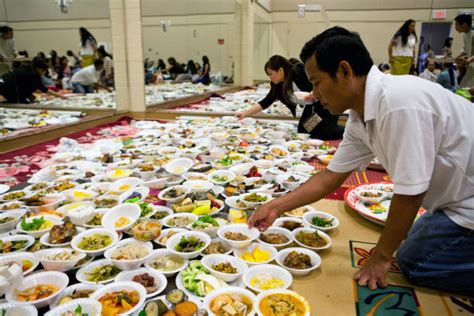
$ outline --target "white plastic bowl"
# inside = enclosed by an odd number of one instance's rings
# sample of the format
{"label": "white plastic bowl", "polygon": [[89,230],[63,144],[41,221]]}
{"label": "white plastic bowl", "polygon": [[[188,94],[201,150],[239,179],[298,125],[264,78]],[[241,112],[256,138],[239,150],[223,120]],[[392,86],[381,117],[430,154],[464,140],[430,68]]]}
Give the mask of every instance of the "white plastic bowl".
{"label": "white plastic bowl", "polygon": [[[294,238],[291,231],[288,230],[280,227],[269,227],[265,232],[261,232],[258,241],[263,244],[266,245],[274,247],[277,249],[281,249],[289,245],[293,242]],[[281,234],[288,238],[288,240],[286,243],[278,244],[271,244],[263,241],[261,238],[263,234],[267,234],[269,233],[276,233]]]}
{"label": "white plastic bowl", "polygon": [[[53,226],[62,224],[62,220],[59,216],[44,214],[46,215],[39,215],[27,218],[24,220],[28,223],[31,223],[32,219],[39,218],[43,217],[45,221],[46,220],[53,222]],[[45,234],[51,230],[52,226],[48,228],[40,230],[32,231],[27,231],[23,230],[21,226],[21,222],[19,222],[16,227],[18,232],[27,234],[35,238],[38,238]]]}
{"label": "white plastic bowl", "polygon": [[53,308],[58,305],[58,304],[61,300],[63,298],[72,294],[77,290],[77,291],[86,290],[92,290],[94,291],[103,286],[102,284],[88,284],[79,283],[69,286],[56,297],[54,301],[50,304],[50,308]]}
{"label": "white plastic bowl", "polygon": [[204,299],[204,305],[210,316],[214,316],[218,315],[212,312],[211,311],[211,304],[214,299],[219,296],[228,294],[233,295],[233,294],[246,296],[252,304],[252,310],[247,311],[247,315],[255,315],[255,306],[256,296],[251,292],[249,290],[238,287],[225,287],[213,291],[207,295]]}
{"label": "white plastic bowl", "polygon": [[169,223],[170,220],[173,219],[181,217],[187,218],[186,217],[190,219],[190,223],[191,223],[197,220],[199,217],[198,215],[190,213],[175,213],[170,215],[169,215],[162,220],[163,225],[167,227],[174,228],[185,228],[189,223],[183,226],[178,226],[174,225],[174,226]]}
{"label": "white plastic bowl", "polygon": [[[133,170],[127,169],[122,169],[117,167],[109,171],[105,174],[105,177],[109,180],[114,181],[126,178],[130,176],[133,172]],[[91,181],[94,182],[96,181]]]}
{"label": "white plastic bowl", "polygon": [[244,273],[242,278],[245,285],[247,287],[253,291],[258,293],[267,291],[269,290],[264,290],[251,284],[251,280],[255,277],[259,276],[268,275],[276,279],[280,279],[285,284],[279,289],[287,289],[292,285],[293,281],[293,277],[289,271],[279,266],[272,264],[262,264],[256,265],[251,267]]}
{"label": "white plastic bowl", "polygon": [[[275,259],[276,256],[278,251],[275,247],[266,245],[258,242],[252,242],[248,247],[240,249],[235,249],[234,252],[234,256],[240,260],[246,263],[250,266],[260,265],[263,264],[267,264],[271,262]],[[244,253],[248,252],[252,254],[254,250],[257,246],[258,246],[260,250],[265,251],[269,253],[269,259],[265,261],[259,262],[254,262],[248,261],[244,259],[243,258]]]}
{"label": "white plastic bowl", "polygon": [[241,196],[233,196],[225,199],[225,204],[231,208],[234,209],[244,210],[248,209],[247,204],[243,203],[245,205],[238,205],[237,202],[238,200],[242,201],[240,197]]}
{"label": "white plastic bowl", "polygon": [[[326,231],[330,231],[338,227],[339,225],[339,220],[334,216],[328,213],[319,211],[312,211],[305,213],[303,216],[303,221],[306,225],[319,230],[326,232]],[[312,223],[312,218],[314,217],[316,216],[329,219],[333,219],[332,225],[329,227],[323,227],[317,226]]]}
{"label": "white plastic bowl", "polygon": [[[11,290],[6,293],[6,298],[8,302],[18,305],[33,305],[38,308],[44,307],[51,303],[54,299],[57,296],[66,288],[69,282],[69,278],[65,273],[53,271],[48,271],[42,272],[35,273],[29,276],[25,277],[20,287],[16,289],[11,288]],[[58,287],[58,291],[48,297],[33,301],[26,301],[24,302],[17,300],[17,295],[15,294],[15,290],[24,290],[41,284],[53,285]]]}
{"label": "white plastic bowl", "polygon": [[194,164],[193,160],[189,158],[177,158],[167,163],[164,167],[164,168],[168,173],[176,175],[181,175],[189,171]]}
{"label": "white plastic bowl", "polygon": [[22,268],[24,268],[22,259],[23,260],[27,260],[31,262],[32,266],[28,269],[23,271],[23,276],[25,276],[29,274],[34,271],[39,264],[40,263],[38,259],[34,254],[35,253],[25,252],[13,252],[15,253],[5,254],[0,257],[0,262],[4,262],[15,261],[15,262],[20,261],[22,262]]}
{"label": "white plastic bowl", "polygon": [[63,206],[57,209],[56,211],[64,216],[68,216],[73,224],[78,225],[82,225],[90,221],[94,217],[95,213],[95,207],[94,202],[90,201],[83,201],[79,202],[74,202]]}
{"label": "white plastic bowl", "polygon": [[303,302],[303,304],[305,307],[305,312],[303,316],[310,316],[311,314],[311,306],[308,302],[303,296],[296,292],[286,289],[274,289],[276,290],[271,290],[263,292],[257,295],[256,302],[255,300],[256,309],[258,316],[266,316],[266,314],[263,314],[259,308],[263,299],[268,296],[270,295],[277,294],[282,294],[291,295]]}
{"label": "white plastic bowl", "polygon": [[[110,209],[106,208],[99,208],[94,210],[94,216],[98,214],[102,214],[102,216],[106,213],[110,211]],[[86,223],[81,226],[83,226],[87,228],[97,228],[102,227],[101,224],[102,226],[101,222],[99,225],[90,225]]]}
{"label": "white plastic bowl", "polygon": [[112,183],[109,188],[109,192],[111,193],[120,194],[129,190],[131,190],[143,183],[143,180],[139,178],[133,177],[127,177],[122,179],[121,179]]}
{"label": "white plastic bowl", "polygon": [[173,231],[177,233],[182,232],[189,231],[185,228],[167,228],[162,230],[160,236],[154,240],[155,243],[163,247],[166,247],[166,241],[164,242],[162,242],[162,237],[163,239],[166,235],[167,237],[168,232]]}
{"label": "white plastic bowl", "polygon": [[[332,244],[331,238],[325,233],[324,232],[317,229],[311,228],[298,228],[291,232],[293,236],[294,240],[299,246],[307,248],[316,251],[324,250],[330,248]],[[321,247],[312,247],[305,244],[297,240],[296,236],[297,236],[299,232],[310,233],[312,233],[317,232],[319,236],[326,240],[326,245]]]}
{"label": "white plastic bowl", "polygon": [[98,301],[88,298],[81,298],[79,299],[75,299],[71,301],[67,302],[55,307],[45,314],[45,316],[51,316],[62,315],[68,312],[74,312],[80,305],[83,314],[92,315],[101,315],[102,309],[102,305]]}
{"label": "white plastic bowl", "polygon": [[[290,154],[290,152],[283,146],[273,145],[269,147],[269,154],[271,154],[277,157],[281,158],[285,158],[289,156]],[[277,154],[272,151],[275,149],[277,149],[282,151],[282,153],[281,154]]]}
{"label": "white plastic bowl", "polygon": [[187,180],[188,181],[200,180],[207,181],[207,176],[204,174],[196,172],[187,172],[183,174],[182,175],[183,179]]}
{"label": "white plastic bowl", "polygon": [[[298,247],[291,247],[289,248],[283,249],[278,252],[275,258],[277,264],[286,269],[294,276],[303,276],[307,275],[319,267],[321,263],[321,259],[319,255],[310,249]],[[288,254],[293,251],[297,251],[296,252],[308,255],[311,259],[312,267],[305,269],[295,269],[284,266],[284,261]]]}
{"label": "white plastic bowl", "polygon": [[158,178],[160,179],[155,179],[149,180],[143,183],[143,185],[151,189],[163,189],[165,186],[167,182],[168,178]]}
{"label": "white plastic bowl", "polygon": [[156,166],[154,166],[153,170],[149,171],[142,171],[138,168],[134,169],[134,173],[135,172],[140,175],[141,179],[145,180],[143,181],[148,181],[154,179],[156,174],[156,173],[160,168]]}
{"label": "white plastic bowl", "polygon": [[[127,238],[119,242],[113,247],[105,251],[104,256],[107,260],[108,259],[113,262],[113,264],[122,270],[131,270],[138,269],[142,264],[151,254],[153,250],[153,246],[151,242],[142,242],[137,240],[133,238]],[[114,252],[120,248],[125,246],[131,244],[145,248],[147,252],[147,255],[143,257],[138,259],[128,260],[123,259],[119,260],[113,258]]]}
{"label": "white plastic bowl", "polygon": [[0,310],[2,310],[6,311],[6,316],[13,315],[20,315],[35,316],[39,315],[36,307],[27,305],[19,306],[13,303],[3,303],[1,304],[0,305]]}
{"label": "white plastic bowl", "polygon": [[206,192],[210,191],[213,187],[214,185],[213,183],[209,181],[197,180],[188,180],[183,183],[183,186],[189,188],[191,192]]}
{"label": "white plastic bowl", "polygon": [[228,169],[237,175],[242,176],[243,176],[249,173],[250,169],[256,164],[253,163],[241,163],[234,165]]}
{"label": "white plastic bowl", "polygon": [[[255,192],[251,193],[247,193],[240,195],[240,200],[241,200],[250,208],[254,208],[258,206],[262,205],[268,202],[272,199],[272,195],[270,194],[258,192]],[[252,194],[255,193],[259,196],[266,197],[265,201],[259,202],[253,202],[247,201],[246,202],[245,197],[250,195]]]}
{"label": "white plastic bowl", "polygon": [[76,253],[76,258],[72,260],[57,260],[57,261],[46,258],[51,255],[58,254],[64,252],[72,253],[74,251],[69,248],[53,248],[51,249],[46,249],[40,250],[34,253],[35,255],[41,263],[45,270],[49,271],[53,271],[66,272],[74,268],[75,265],[87,255],[81,252]]}
{"label": "white plastic bowl", "polygon": [[[120,231],[124,231],[129,229],[139,218],[141,214],[141,208],[137,204],[131,203],[123,203],[125,204],[120,204],[114,207],[109,211],[103,215],[101,222],[103,227],[108,229]],[[123,217],[129,219],[129,223],[123,226],[119,227],[115,226],[116,221]]]}
{"label": "white plastic bowl", "polygon": [[44,195],[45,204],[44,204],[40,206],[25,206],[28,208],[32,211],[36,213],[48,211],[52,211],[56,210],[61,203],[65,200],[65,198],[62,194],[56,193],[52,194],[48,194]]}
{"label": "white plastic bowl", "polygon": [[12,220],[2,224],[0,224],[0,233],[3,233],[11,231],[21,220],[24,215],[26,214],[26,210],[22,209],[19,209],[15,210],[11,210],[0,213],[0,219],[6,218],[9,217],[14,219]]}
{"label": "white plastic bowl", "polygon": [[[230,255],[218,254],[212,254],[210,255],[204,256],[201,262],[204,266],[211,274],[217,278],[221,279],[226,282],[232,282],[236,280],[248,269],[248,265],[244,262]],[[212,268],[213,266],[225,262],[229,262],[237,271],[237,273],[232,274],[220,272]]]}
{"label": "white plastic bowl", "polygon": [[146,273],[155,279],[156,291],[153,292],[146,295],[146,298],[150,298],[155,296],[159,294],[164,291],[168,283],[167,279],[164,274],[154,269],[150,268],[140,268],[135,270],[129,271],[123,271],[118,274],[114,282],[128,281],[132,281],[133,277]]}
{"label": "white plastic bowl", "polygon": [[141,285],[135,282],[127,281],[123,281],[119,282],[115,282],[111,284],[105,286],[99,289],[92,294],[91,298],[98,301],[100,298],[106,294],[123,290],[129,291],[137,291],[139,295],[139,300],[137,304],[132,308],[122,315],[131,315],[140,309],[144,303],[147,295],[145,288]]}
{"label": "white plastic bowl", "polygon": [[215,238],[217,235],[217,231],[219,228],[224,226],[228,224],[228,221],[222,218],[213,218],[218,222],[219,226],[215,227],[208,228],[204,229],[193,228],[192,225],[193,227],[194,222],[185,227],[187,228],[187,229],[195,231],[203,232],[207,234],[212,238]]}
{"label": "white plastic bowl", "polygon": [[[304,177],[301,175],[294,173],[283,173],[285,174],[278,175],[276,178],[276,182],[281,184],[281,185],[289,190],[293,190],[297,188],[302,184],[308,180],[308,177]],[[289,179],[290,177],[294,177],[297,181],[293,182],[287,181],[288,177]]]}
{"label": "white plastic bowl", "polygon": [[[177,186],[172,186],[160,192],[158,196],[159,198],[160,199],[165,201],[169,203],[176,203],[181,201],[185,199],[187,194],[190,192],[190,189],[187,187],[180,185],[175,185]],[[165,196],[170,190],[174,190],[172,189],[178,189],[183,191],[183,194],[174,198],[166,197]]]}
{"label": "white plastic bowl", "polygon": [[[44,235],[40,237],[40,242],[44,245],[48,247],[54,248],[63,247],[67,247],[72,242],[68,242],[60,244],[53,244],[49,242],[49,232]],[[73,235],[75,236],[85,231],[85,229],[80,227],[76,227],[76,233]]]}
{"label": "white plastic bowl", "polygon": [[182,154],[181,149],[177,148],[179,147],[169,146],[161,146],[158,152],[160,155],[165,156],[176,158],[181,156]]}
{"label": "white plastic bowl", "polygon": [[282,226],[284,222],[288,221],[295,222],[301,224],[301,228],[305,226],[305,224],[302,219],[303,218],[291,217],[279,217],[281,218],[277,218],[272,225],[272,227],[279,227],[283,228]]}
{"label": "white plastic bowl", "polygon": [[[252,242],[258,238],[260,233],[256,228],[249,228],[247,224],[231,224],[222,227],[218,229],[217,234],[224,242],[230,246],[235,249],[245,248],[249,246]],[[244,234],[249,238],[246,240],[240,241],[230,240],[225,237],[226,232],[238,232]]]}
{"label": "white plastic bowl", "polygon": [[87,278],[86,272],[87,273],[89,273],[98,268],[103,266],[110,265],[116,266],[110,260],[106,259],[100,259],[102,260],[97,260],[92,262],[87,265],[82,267],[78,270],[77,271],[75,276],[76,276],[77,281],[78,281],[84,284],[94,285],[101,284],[106,284],[114,281],[117,276],[114,277],[109,279],[96,282],[90,281]]}
{"label": "white plastic bowl", "polygon": [[94,191],[90,190],[72,189],[64,192],[64,194],[69,201],[74,202],[78,202],[92,200],[97,196],[98,196],[98,193]]}
{"label": "white plastic bowl", "polygon": [[148,195],[151,189],[145,186],[139,186],[135,188],[127,191],[121,194],[119,198],[119,203],[125,203],[123,202],[129,198],[134,192],[139,193],[141,196],[140,201],[144,201],[145,199]]}
{"label": "white plastic bowl", "polygon": [[[107,249],[112,247],[118,242],[119,238],[117,232],[113,230],[102,228],[93,228],[95,229],[90,229],[83,232],[74,237],[71,242],[71,247],[78,252],[82,252],[88,255],[93,257],[102,255]],[[106,234],[112,238],[111,244],[103,248],[96,250],[85,250],[81,249],[77,246],[83,238],[88,237],[95,234]]]}
{"label": "white plastic bowl", "polygon": [[2,237],[1,240],[4,243],[10,241],[26,240],[27,241],[24,247],[15,251],[10,253],[14,253],[26,251],[26,249],[30,247],[35,241],[34,237],[33,237],[29,235],[14,235],[10,236]]}
{"label": "white plastic bowl", "polygon": [[[182,232],[174,235],[169,238],[166,243],[166,247],[168,251],[173,254],[182,258],[187,259],[192,259],[197,257],[201,254],[203,250],[209,246],[211,239],[209,235],[205,233],[196,231],[189,231],[187,232]],[[191,252],[181,252],[175,249],[179,243],[182,238],[188,238],[190,237],[195,237],[202,242],[204,242],[204,246],[198,250]]]}
{"label": "white plastic bowl", "polygon": [[179,272],[183,270],[188,266],[189,262],[187,259],[181,258],[183,262],[182,266],[173,270],[168,270],[168,271],[157,269],[156,269],[150,265],[156,261],[154,260],[158,257],[167,256],[167,255],[172,256],[176,256],[169,251],[170,250],[165,249],[161,248],[163,249],[158,249],[154,250],[147,260],[145,261],[144,266],[147,268],[160,272],[164,274],[164,276],[169,277],[173,276]]}
{"label": "white plastic bowl", "polygon": [[[230,182],[235,179],[236,175],[233,171],[227,170],[216,170],[218,171],[214,171],[208,174],[208,181],[212,182],[213,184],[220,185],[224,185]],[[218,181],[213,177],[225,177],[228,179],[224,181]]]}
{"label": "white plastic bowl", "polygon": [[[370,204],[375,204],[379,203],[388,196],[387,195],[387,194],[381,191],[375,190],[359,190],[355,193],[357,193],[357,195],[363,203]],[[381,195],[378,197],[366,197],[361,194],[365,194],[364,193],[379,195]]]}

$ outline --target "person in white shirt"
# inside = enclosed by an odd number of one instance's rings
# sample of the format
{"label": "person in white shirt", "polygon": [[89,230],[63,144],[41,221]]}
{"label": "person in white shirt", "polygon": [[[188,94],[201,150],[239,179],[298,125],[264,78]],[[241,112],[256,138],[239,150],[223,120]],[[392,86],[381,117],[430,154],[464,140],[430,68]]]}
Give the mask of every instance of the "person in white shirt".
{"label": "person in white shirt", "polygon": [[425,70],[418,76],[420,77],[429,80],[433,82],[436,82],[437,78],[440,73],[440,70],[435,68],[435,62],[431,61],[427,61]]}
{"label": "person in white shirt", "polygon": [[13,61],[17,54],[15,40],[13,39],[14,33],[12,28],[7,26],[1,26],[0,29],[1,36],[0,37],[0,76],[6,73],[11,70],[11,66]]}
{"label": "person in white shirt", "polygon": [[400,75],[409,74],[411,67],[415,65],[415,48],[417,41],[417,36],[415,30],[416,22],[411,19],[406,21],[394,35],[388,47],[388,51],[390,67],[390,73],[394,75]]}
{"label": "person in white shirt", "polygon": [[97,42],[94,36],[84,27],[79,27],[80,41],[80,53],[79,53],[81,60],[81,67],[86,67],[92,65],[97,55]]}
{"label": "person in white shirt", "polygon": [[110,92],[111,90],[98,82],[98,78],[100,77],[100,73],[103,71],[104,63],[101,59],[95,60],[93,65],[83,68],[72,75],[71,82],[73,89],[73,93],[82,93],[80,94],[88,93],[92,93],[99,88],[103,88]]}
{"label": "person in white shirt", "polygon": [[[360,286],[367,286],[371,289],[387,286],[386,278],[395,250],[398,264],[405,277],[414,284],[474,297],[474,108],[469,101],[448,91],[437,84],[412,76],[399,76],[385,75],[375,67],[369,53],[358,35],[340,27],[332,27],[306,43],[301,53],[301,59],[305,64],[305,70],[313,86],[313,93],[332,114],[340,114],[349,109],[350,113],[343,139],[328,168],[318,173],[291,193],[262,205],[249,219],[249,226],[265,230],[284,211],[315,202],[338,188],[353,171],[364,169],[374,157],[378,158],[394,183],[394,192],[385,227],[372,254],[365,265],[354,276]],[[421,205],[429,211],[413,223]]]}
{"label": "person in white shirt", "polygon": [[474,86],[474,34],[471,29],[472,25],[472,16],[468,14],[459,14],[455,19],[455,28],[457,32],[462,33],[463,39],[463,47],[460,54],[456,58],[456,62],[463,62],[466,68],[466,72],[460,83],[460,87],[467,87],[469,88]]}

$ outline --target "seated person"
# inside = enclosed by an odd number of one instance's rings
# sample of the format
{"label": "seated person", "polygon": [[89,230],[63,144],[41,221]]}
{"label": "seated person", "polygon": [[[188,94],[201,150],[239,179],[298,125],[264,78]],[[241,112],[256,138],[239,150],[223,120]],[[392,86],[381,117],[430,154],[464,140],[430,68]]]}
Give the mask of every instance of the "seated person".
{"label": "seated person", "polygon": [[456,71],[453,69],[452,65],[448,67],[438,75],[436,82],[443,86],[445,88],[453,92],[455,92],[459,86],[458,84]]}
{"label": "seated person", "polygon": [[99,88],[105,89],[109,92],[113,91],[112,90],[100,84],[98,81],[101,71],[103,71],[104,61],[100,59],[95,59],[94,64],[86,67],[73,74],[71,79],[71,83],[73,88],[73,93],[79,93],[83,94],[88,93],[92,93]]}
{"label": "seated person", "polygon": [[65,99],[66,97],[45,87],[42,82],[42,77],[48,72],[48,66],[43,60],[35,60],[30,67],[30,65],[23,65],[13,71],[8,73],[3,76],[4,83],[0,84],[0,94],[10,103],[26,103],[26,104],[35,102],[35,98],[32,94],[38,90],[44,93]]}
{"label": "seated person", "polygon": [[423,72],[419,75],[420,77],[431,81],[434,82],[436,82],[437,78],[440,73],[440,70],[436,69],[436,67],[435,62],[431,61],[427,61],[426,66],[426,67]]}

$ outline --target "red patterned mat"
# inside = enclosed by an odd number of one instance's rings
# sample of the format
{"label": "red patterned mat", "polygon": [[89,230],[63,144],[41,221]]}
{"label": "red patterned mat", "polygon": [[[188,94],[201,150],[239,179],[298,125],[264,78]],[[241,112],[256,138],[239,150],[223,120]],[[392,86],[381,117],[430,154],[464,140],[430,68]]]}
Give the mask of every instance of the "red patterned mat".
{"label": "red patterned mat", "polygon": [[[12,186],[24,182],[30,178],[32,174],[36,172],[43,167],[44,163],[52,157],[55,148],[59,142],[59,138],[53,140],[41,143],[22,149],[6,153],[0,155],[0,183],[6,184]],[[83,131],[64,136],[76,140],[81,143],[91,143],[96,140],[134,134],[138,131],[130,126],[131,117],[123,117],[115,122],[104,124]]]}

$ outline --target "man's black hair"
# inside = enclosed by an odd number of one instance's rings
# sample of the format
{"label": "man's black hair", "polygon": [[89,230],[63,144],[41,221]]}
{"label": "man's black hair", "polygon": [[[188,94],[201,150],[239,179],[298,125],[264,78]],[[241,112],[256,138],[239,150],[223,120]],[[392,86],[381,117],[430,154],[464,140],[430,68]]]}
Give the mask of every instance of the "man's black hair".
{"label": "man's black hair", "polygon": [[315,56],[319,69],[330,74],[334,78],[340,62],[344,60],[348,62],[356,76],[363,76],[368,74],[373,63],[369,53],[358,34],[347,30],[339,26],[335,26],[314,37],[304,45],[299,58],[305,63],[310,57]]}
{"label": "man's black hair", "polygon": [[454,20],[460,25],[467,24],[467,25],[469,28],[472,27],[472,15],[463,13],[463,14],[458,15]]}

